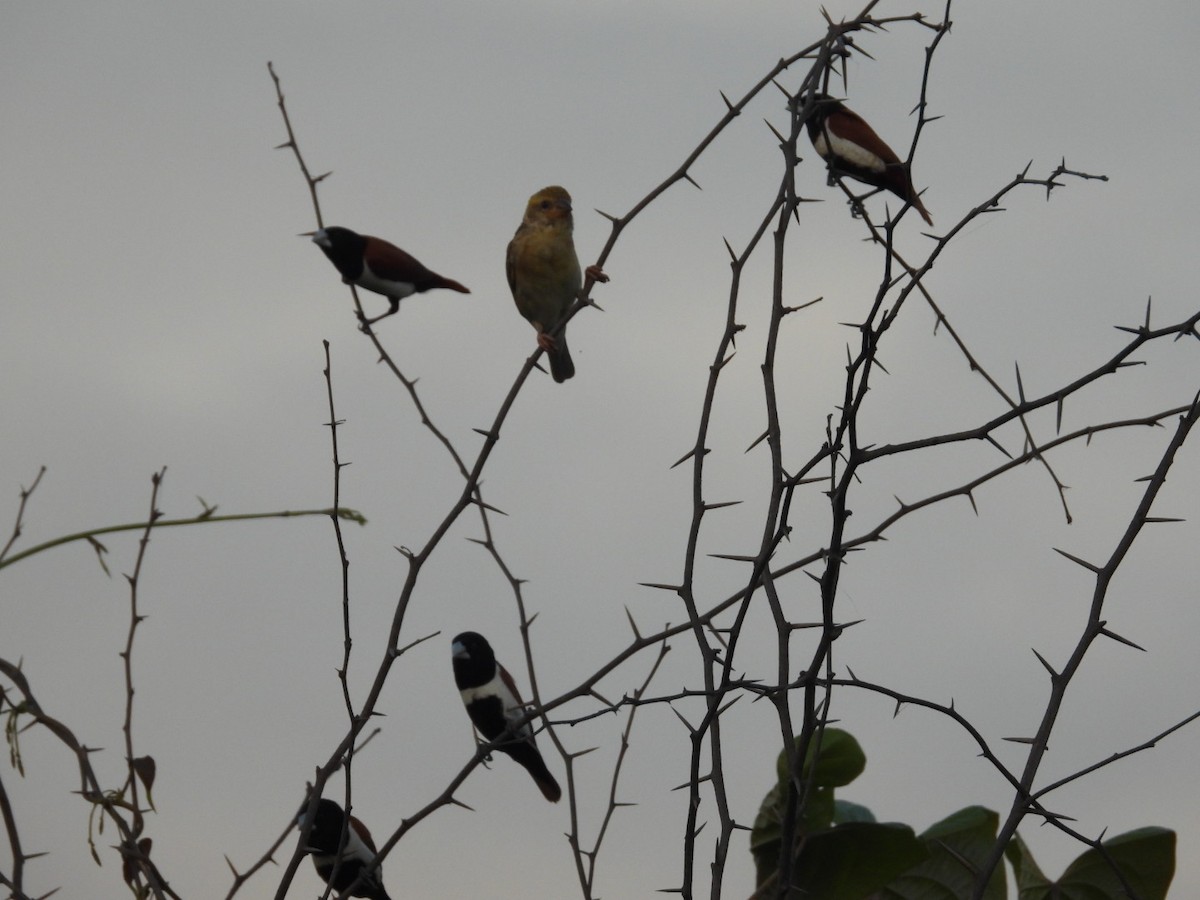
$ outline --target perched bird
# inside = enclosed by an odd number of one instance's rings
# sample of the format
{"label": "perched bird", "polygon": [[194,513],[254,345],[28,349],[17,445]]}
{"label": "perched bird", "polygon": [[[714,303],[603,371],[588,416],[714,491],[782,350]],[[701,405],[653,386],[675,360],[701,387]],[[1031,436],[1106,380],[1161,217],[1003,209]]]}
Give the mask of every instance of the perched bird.
{"label": "perched bird", "polygon": [[549,770],[536,746],[531,725],[527,722],[514,730],[512,725],[527,714],[510,673],[495,659],[492,647],[482,635],[474,632],[465,632],[454,637],[452,645],[452,658],[455,680],[469,716],[476,729],[490,742],[508,736],[497,748],[511,757],[529,772],[546,798],[553,803],[561,798],[561,788]]}
{"label": "perched bird", "polygon": [[[575,370],[566,341],[565,328],[552,335],[561,320],[579,294],[583,279],[573,240],[573,220],[570,194],[561,186],[549,186],[535,193],[528,201],[524,218],[507,248],[506,263],[507,279],[518,310],[536,329],[538,346],[547,353],[554,382],[560,383],[574,376]],[[596,281],[605,282],[609,279],[598,267],[589,267],[586,273]]]}
{"label": "perched bird", "polygon": [[[348,816],[334,800],[322,798],[318,802],[304,851],[311,855],[318,875],[338,893],[345,890],[358,880],[358,884],[349,896],[374,900],[390,900],[381,880],[381,870],[377,868],[358,879],[376,858],[376,848],[366,827],[355,816]],[[297,817],[297,825],[303,830],[306,824],[305,813],[309,803],[304,803]],[[339,845],[344,830],[346,835],[339,858]]]}
{"label": "perched bird", "polygon": [[890,147],[877,135],[867,122],[840,102],[822,93],[814,96],[814,106],[806,123],[809,137],[816,151],[827,163],[831,171],[849,176],[874,187],[890,191],[913,206],[926,222],[932,226],[932,220],[913,186],[909,170]]}
{"label": "perched bird", "polygon": [[347,228],[332,226],[302,235],[311,237],[341,274],[344,283],[351,284],[386,296],[391,304],[388,311],[373,318],[362,320],[365,329],[375,322],[398,312],[400,300],[411,295],[438,288],[450,289],[462,293],[470,293],[469,289],[458,282],[444,277],[428,269],[412,256],[394,245],[382,239],[357,233]]}

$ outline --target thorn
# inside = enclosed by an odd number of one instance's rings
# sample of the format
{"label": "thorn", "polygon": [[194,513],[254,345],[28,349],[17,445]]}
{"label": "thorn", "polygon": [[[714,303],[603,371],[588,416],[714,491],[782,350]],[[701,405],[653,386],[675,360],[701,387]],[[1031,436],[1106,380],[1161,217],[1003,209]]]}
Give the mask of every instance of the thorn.
{"label": "thorn", "polygon": [[1036,738],[1020,737],[1006,737],[1002,739],[1011,742],[1030,745],[1035,743]]}
{"label": "thorn", "polygon": [[470,501],[470,502],[487,511],[493,512],[499,515],[507,516],[507,513],[501,509],[477,498],[473,496]]}
{"label": "thorn", "polygon": [[618,222],[617,218],[599,209],[593,209],[597,213],[614,224]]}
{"label": "thorn", "polygon": [[733,561],[753,563],[757,560],[757,556],[745,555],[712,553],[707,555],[711,558]]}
{"label": "thorn", "polygon": [[[696,451],[693,449],[687,453],[668,468],[673,469],[682,464],[695,455]],[[702,452],[705,456],[709,452],[706,448]]]}
{"label": "thorn", "polygon": [[627,605],[626,604],[625,610],[629,623],[636,639],[640,640],[642,637],[638,628]]}
{"label": "thorn", "polygon": [[1059,674],[1035,648],[1031,648],[1031,650],[1044,667],[1050,674],[1052,680],[1057,680]]}
{"label": "thorn", "polygon": [[740,505],[743,501],[728,501],[713,503],[707,503],[703,504],[702,508],[704,512],[711,511],[735,505]]}
{"label": "thorn", "polygon": [[[689,734],[694,736],[697,730],[672,706],[669,707],[688,730]],[[674,790],[680,789],[678,787],[673,789]],[[681,786],[688,786],[686,784]]]}
{"label": "thorn", "polygon": [[1137,650],[1145,652],[1145,648],[1126,638],[1110,630],[1106,627],[1101,627],[1100,633],[1113,640]]}
{"label": "thorn", "polygon": [[668,591],[673,593],[680,594],[683,590],[682,586],[662,583],[657,583],[639,582],[639,586]]}
{"label": "thorn", "polygon": [[1064,403],[1064,398],[1060,397],[1057,401],[1056,406],[1056,434],[1061,434],[1062,418]]}
{"label": "thorn", "polygon": [[786,145],[788,140],[772,125],[770,121],[764,118],[764,122],[781,144]]}
{"label": "thorn", "polygon": [[1054,550],[1070,560],[1091,571],[1096,574],[1100,574],[1102,570],[1098,567],[1062,550],[1058,548],[1053,548]]}
{"label": "thorn", "polygon": [[737,263],[737,257],[727,238],[723,237],[722,239],[729,254],[733,263]]}
{"label": "thorn", "polygon": [[742,695],[739,694],[734,696],[726,703],[719,708],[716,715],[720,715],[741,699]]}
{"label": "thorn", "polygon": [[488,439],[498,439],[498,436],[492,430],[488,429],[472,428],[473,431]]}
{"label": "thorn", "polygon": [[681,176],[699,190],[702,190],[701,186],[686,172]]}
{"label": "thorn", "polygon": [[739,114],[739,111],[735,110],[734,106],[729,100],[724,91],[719,91],[720,96],[726,105],[729,112],[731,112],[735,115]]}
{"label": "thorn", "polygon": [[768,438],[770,434],[770,430],[769,429],[765,431],[748,446],[744,452],[748,453],[761,443]]}

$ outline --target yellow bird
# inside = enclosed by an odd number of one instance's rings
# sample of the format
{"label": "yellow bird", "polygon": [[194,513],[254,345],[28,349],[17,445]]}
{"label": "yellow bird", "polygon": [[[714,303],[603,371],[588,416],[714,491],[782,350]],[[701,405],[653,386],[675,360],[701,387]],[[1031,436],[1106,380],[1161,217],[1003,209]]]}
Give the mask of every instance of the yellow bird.
{"label": "yellow bird", "polygon": [[[529,199],[523,220],[507,248],[506,266],[507,278],[517,309],[536,328],[538,346],[548,354],[552,378],[560,383],[574,376],[575,370],[566,341],[565,330],[552,334],[579,294],[584,281],[573,241],[573,223],[570,193],[560,186],[549,186],[537,192]],[[588,273],[599,282],[608,280],[598,269],[589,268]]]}

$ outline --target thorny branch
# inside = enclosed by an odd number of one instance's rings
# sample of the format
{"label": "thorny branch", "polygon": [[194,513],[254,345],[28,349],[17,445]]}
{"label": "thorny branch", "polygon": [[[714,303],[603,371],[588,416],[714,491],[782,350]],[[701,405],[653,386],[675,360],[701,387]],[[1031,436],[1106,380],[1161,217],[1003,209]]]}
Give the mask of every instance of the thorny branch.
{"label": "thorny branch", "polygon": [[[968,223],[996,211],[1007,195],[1023,186],[1059,187],[1064,177],[1098,178],[1060,165],[1044,180],[1022,173],[938,237],[922,261],[911,263],[895,248],[896,229],[906,209],[878,225],[843,183],[870,237],[882,250],[882,276],[848,360],[841,404],[829,417],[824,446],[805,449],[794,471],[778,408],[774,369],[778,340],[787,316],[807,306],[788,306],[784,285],[785,248],[803,203],[793,181],[808,108],[798,101],[829,80],[857,49],[852,35],[910,22],[931,29],[909,161],[927,124],[928,86],[934,52],[950,28],[948,2],[942,22],[928,23],[919,15],[875,18],[873,1],[853,20],[830,24],[825,37],[778,63],[735,104],[725,97],[725,114],[677,168],[621,217],[608,216],[612,229],[596,263],[602,266],[631,222],[674,184],[689,181],[693,165],[754,99],[802,60],[811,64],[789,97],[790,127],[780,138],[783,172],[777,192],[740,255],[732,251],[726,320],[710,365],[693,446],[679,463],[691,461],[692,515],[678,583],[652,585],[678,595],[686,620],[634,638],[578,684],[546,700],[537,681],[531,627],[520,584],[497,547],[479,482],[505,421],[542,351],[527,358],[472,459],[463,456],[432,419],[412,379],[405,376],[373,330],[364,330],[380,358],[402,385],[423,425],[445,449],[463,477],[462,490],[420,549],[403,551],[408,571],[396,603],[386,648],[368,693],[356,710],[346,678],[351,656],[349,559],[339,522],[363,518],[340,507],[340,468],[329,343],[325,342],[325,364],[334,470],[333,508],[271,515],[328,515],[332,518],[342,571],[344,659],[339,674],[350,727],[312,781],[315,796],[339,768],[347,768],[345,806],[351,807],[349,764],[359,748],[394,660],[426,638],[401,646],[401,636],[422,568],[468,506],[479,511],[483,545],[513,592],[533,700],[527,720],[541,721],[566,764],[571,816],[570,842],[583,896],[594,897],[599,852],[618,807],[618,780],[627,755],[636,710],[699,697],[706,713],[691,729],[687,818],[679,894],[691,898],[695,892],[701,800],[711,794],[720,824],[709,867],[712,897],[720,896],[733,831],[739,828],[725,784],[722,715],[740,695],[769,699],[775,708],[792,775],[777,884],[782,895],[791,883],[794,814],[807,800],[799,763],[809,742],[819,741],[835,689],[868,690],[948,716],[976,742],[982,754],[1013,789],[1014,801],[976,888],[978,896],[1024,816],[1040,816],[1089,846],[1101,848],[1042,805],[1042,796],[1105,765],[1144,750],[1199,716],[1195,714],[1139,745],[1038,789],[1035,778],[1068,685],[1096,637],[1124,641],[1101,616],[1110,581],[1150,516],[1173,460],[1200,413],[1198,402],[1126,420],[1103,421],[1040,440],[1028,416],[1053,404],[1060,416],[1065,401],[1085,387],[1132,364],[1131,354],[1157,340],[1196,335],[1200,312],[1173,326],[1130,328],[1133,338],[1108,360],[1060,388],[1029,399],[1019,381],[1016,397],[982,367],[960,331],[954,328],[922,280]],[[1051,670],[1051,695],[1020,775],[1003,766],[978,728],[956,709],[834,672],[833,645],[847,625],[836,616],[841,570],[847,554],[882,539],[896,523],[958,497],[974,502],[974,491],[1033,460],[1051,476],[1069,522],[1063,482],[1048,460],[1053,450],[1106,431],[1160,425],[1174,415],[1179,423],[1118,546],[1103,566],[1077,561],[1096,576],[1092,606],[1076,648],[1061,671]],[[735,354],[742,272],[773,226],[772,309],[762,367],[770,487],[756,550],[733,558],[751,564],[743,587],[723,599],[706,598],[696,572],[705,522],[728,502],[705,497],[705,462],[721,376]],[[960,353],[1007,407],[969,430],[868,447],[858,441],[880,348],[911,292],[918,291]],[[123,654],[126,674],[125,747],[129,778],[121,792],[102,791],[85,748],[64,725],[41,711],[19,666],[1,659],[0,708],[14,721],[23,715],[52,732],[78,759],[82,794],[119,829],[122,852],[155,896],[174,896],[139,843],[143,825],[132,733],[132,645],[139,621],[137,583],[151,528],[262,516],[215,516],[213,508],[192,519],[162,520],[152,497],[150,521],[78,533],[8,556],[20,536],[27,503],[45,469],[22,494],[12,535],[0,551],[0,567],[71,540],[88,540],[103,553],[96,536],[122,530],[144,531],[131,586],[131,622]],[[853,500],[865,466],[944,444],[986,440],[1009,457],[968,480],[907,503],[855,535],[847,530]],[[628,709],[603,814],[592,847],[583,848],[573,753],[560,740],[554,728],[616,713]],[[786,596],[795,574],[813,567],[822,609],[817,637],[799,677],[792,659],[796,623]],[[765,605],[774,623],[776,652],[770,677],[745,677],[735,663],[744,625],[755,601]],[[802,488],[820,482],[828,525],[827,545],[786,562],[778,559],[805,498]],[[698,651],[700,686],[657,697],[646,696],[674,636],[689,635]],[[409,830],[443,807],[457,803],[455,791],[496,746],[483,742],[439,794],[403,820],[379,849],[380,863]],[[601,681],[653,647],[659,652],[641,685],[612,703],[597,693]],[[302,157],[275,70],[268,64],[288,138],[279,148],[292,149],[311,197],[318,226],[323,224],[317,188],[329,173],[313,176]],[[0,781],[0,810],[14,855],[12,877],[0,876],[16,897],[23,897],[23,853],[5,788]],[[244,872],[233,871],[230,899],[273,858],[294,827],[290,814],[286,827],[262,857]],[[1013,422],[1021,431],[1025,448],[1014,456],[1003,449],[998,432]],[[547,714],[585,696],[601,701],[585,713],[550,719]],[[283,898],[302,857],[298,845],[282,874],[276,896]],[[591,277],[567,318],[590,305]],[[800,745],[795,744],[794,699],[799,697]],[[16,754],[16,729],[9,729],[10,751]],[[351,287],[355,308],[362,314],[357,291]]]}

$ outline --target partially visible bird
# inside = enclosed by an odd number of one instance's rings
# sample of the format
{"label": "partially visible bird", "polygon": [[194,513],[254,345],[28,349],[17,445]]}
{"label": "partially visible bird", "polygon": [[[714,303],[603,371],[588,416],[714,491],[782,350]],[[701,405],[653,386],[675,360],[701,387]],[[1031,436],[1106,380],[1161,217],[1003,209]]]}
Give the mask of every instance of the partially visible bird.
{"label": "partially visible bird", "polygon": [[[561,186],[550,186],[542,189],[529,198],[523,220],[507,248],[505,273],[518,310],[536,329],[538,346],[547,353],[554,382],[560,383],[574,376],[575,370],[566,341],[565,328],[551,335],[582,289],[583,277],[573,241],[573,225],[571,197]],[[598,267],[589,267],[586,273],[596,281],[605,282],[609,279]]]}
{"label": "partially visible bird", "polygon": [[[377,852],[369,831],[355,816],[348,816],[334,800],[323,798],[318,801],[309,835],[302,852],[311,854],[318,875],[337,892],[343,892],[356,881],[375,859]],[[377,868],[362,877],[350,896],[372,900],[391,900],[383,886],[381,869]],[[305,814],[308,804],[304,803],[297,817],[297,824],[302,830],[306,823]],[[339,862],[339,844],[345,828],[345,840],[340,843],[341,850]]]}
{"label": "partially visible bird", "polygon": [[913,186],[909,170],[896,154],[875,132],[867,122],[839,101],[819,92],[814,98],[814,106],[806,123],[808,134],[814,148],[833,172],[847,175],[871,186],[889,191],[911,204],[930,226],[934,223]]}
{"label": "partially visible bird", "polygon": [[373,318],[363,318],[364,329],[383,318],[397,313],[401,299],[439,287],[463,293],[470,293],[469,289],[458,282],[444,277],[430,270],[405,251],[382,239],[357,233],[347,228],[332,226],[303,234],[311,237],[341,274],[344,283],[351,284],[386,296],[391,304],[388,311]]}
{"label": "partially visible bird", "polygon": [[470,719],[478,731],[489,741],[506,738],[497,748],[511,757],[529,772],[545,797],[553,803],[561,798],[561,788],[549,770],[536,746],[532,728],[529,722],[514,729],[513,724],[527,714],[510,673],[495,659],[493,648],[483,636],[474,632],[464,632],[454,638],[452,644],[452,661],[455,679]]}

